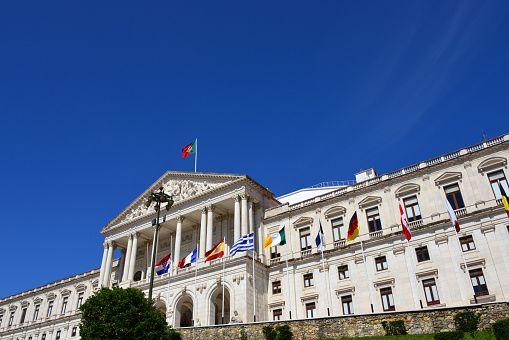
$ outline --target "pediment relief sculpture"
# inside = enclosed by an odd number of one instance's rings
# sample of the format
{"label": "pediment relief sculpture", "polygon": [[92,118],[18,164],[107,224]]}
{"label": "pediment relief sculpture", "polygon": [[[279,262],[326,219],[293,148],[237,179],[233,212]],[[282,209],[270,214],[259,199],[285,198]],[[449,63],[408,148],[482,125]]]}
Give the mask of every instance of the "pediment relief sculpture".
{"label": "pediment relief sculpture", "polygon": [[503,157],[492,157],[485,160],[478,165],[478,172],[482,174],[483,173],[490,170],[505,167],[507,167],[507,159]]}
{"label": "pediment relief sculpture", "polygon": [[396,197],[398,197],[398,198],[403,196],[415,193],[420,192],[420,187],[418,184],[408,183],[399,187],[395,192]]}
{"label": "pediment relief sculpture", "polygon": [[360,201],[359,203],[359,207],[362,209],[380,204],[382,202],[382,198],[377,196],[369,196]]}
{"label": "pediment relief sculpture", "polygon": [[441,175],[434,180],[436,186],[441,186],[445,184],[461,180],[462,176],[462,172],[446,172]]}

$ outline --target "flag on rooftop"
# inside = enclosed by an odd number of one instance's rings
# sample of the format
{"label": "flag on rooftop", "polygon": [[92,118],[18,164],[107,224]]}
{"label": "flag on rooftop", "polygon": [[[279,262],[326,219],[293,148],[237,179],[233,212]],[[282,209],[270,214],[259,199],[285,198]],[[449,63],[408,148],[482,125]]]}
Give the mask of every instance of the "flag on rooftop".
{"label": "flag on rooftop", "polygon": [[194,250],[181,261],[179,262],[178,267],[182,268],[183,267],[187,267],[191,265],[191,263],[193,263],[197,262],[197,246]]}
{"label": "flag on rooftop", "polygon": [[502,198],[503,205],[505,209],[506,213],[508,216],[509,218],[509,204],[508,197],[502,185],[501,185],[499,181],[498,183],[500,190]]}
{"label": "flag on rooftop", "polygon": [[349,226],[347,236],[347,241],[351,241],[355,239],[359,234],[360,226],[359,228],[358,222],[357,213],[355,212],[352,217],[349,223]]}
{"label": "flag on rooftop", "polygon": [[239,251],[245,251],[254,250],[254,233],[250,233],[252,234],[245,235],[239,238],[232,247],[230,251],[230,255],[233,256]]}
{"label": "flag on rooftop", "polygon": [[205,262],[212,260],[224,255],[224,237],[214,248],[206,252],[205,255],[206,257]]}
{"label": "flag on rooftop", "polygon": [[191,154],[195,153],[196,149],[196,140],[191,143],[187,145],[182,149],[183,155],[182,157],[185,158]]}
{"label": "flag on rooftop", "polygon": [[279,245],[286,245],[285,228],[284,226],[279,232],[271,235],[265,238],[264,239],[265,249]]}
{"label": "flag on rooftop", "polygon": [[170,260],[171,256],[171,253],[166,256],[160,261],[155,265],[154,269],[158,275],[161,275],[165,273],[169,270],[171,262]]}
{"label": "flag on rooftop", "polygon": [[446,196],[445,200],[446,200],[447,209],[451,222],[454,226],[456,230],[456,232],[460,232],[460,228],[458,220],[454,211],[447,198]]}
{"label": "flag on rooftop", "polygon": [[325,242],[324,235],[320,219],[319,222],[319,224],[320,226],[318,234],[315,241],[317,246],[318,251],[323,251],[323,247]]}
{"label": "flag on rooftop", "polygon": [[408,221],[405,213],[400,203],[399,206],[402,228],[403,228],[403,232],[405,235],[408,242],[411,238],[411,233],[409,227]]}

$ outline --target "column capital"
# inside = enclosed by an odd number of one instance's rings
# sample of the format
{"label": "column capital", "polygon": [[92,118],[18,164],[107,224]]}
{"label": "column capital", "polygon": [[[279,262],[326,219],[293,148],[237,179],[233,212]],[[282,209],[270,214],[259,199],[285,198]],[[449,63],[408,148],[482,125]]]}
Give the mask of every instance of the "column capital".
{"label": "column capital", "polygon": [[136,238],[137,238],[141,235],[140,234],[139,232],[134,232],[132,235],[133,239]]}
{"label": "column capital", "polygon": [[109,245],[109,243],[107,242],[105,242],[103,243],[104,249],[108,249]]}
{"label": "column capital", "polygon": [[207,208],[206,207],[202,207],[201,209],[201,213],[204,214],[208,213],[207,212]]}
{"label": "column capital", "polygon": [[207,209],[210,213],[211,211],[212,213],[215,208],[215,206],[211,204],[212,205],[208,205],[207,208]]}
{"label": "column capital", "polygon": [[232,198],[236,201],[234,202],[239,202],[240,200],[240,196],[237,194],[235,194]]}
{"label": "column capital", "polygon": [[110,241],[108,244],[110,247],[115,248],[116,246],[116,242],[114,241]]}
{"label": "column capital", "polygon": [[177,222],[183,223],[182,222],[184,221],[184,217],[181,215],[180,215],[176,217]]}
{"label": "column capital", "polygon": [[245,193],[241,193],[240,196],[242,200],[246,200],[250,197],[249,196],[248,194],[244,192]]}

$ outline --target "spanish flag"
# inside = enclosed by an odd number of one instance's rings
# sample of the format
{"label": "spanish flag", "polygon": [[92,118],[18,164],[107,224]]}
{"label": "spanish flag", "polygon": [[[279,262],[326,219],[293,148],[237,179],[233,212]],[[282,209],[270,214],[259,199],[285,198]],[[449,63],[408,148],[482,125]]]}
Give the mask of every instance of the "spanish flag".
{"label": "spanish flag", "polygon": [[351,241],[355,239],[358,236],[360,228],[358,224],[358,222],[357,213],[355,212],[352,217],[349,224],[349,227],[347,235],[347,241]]}
{"label": "spanish flag", "polygon": [[508,197],[505,191],[499,181],[498,183],[500,190],[504,207],[509,218],[509,202]]}
{"label": "spanish flag", "polygon": [[217,244],[214,248],[206,252],[205,255],[206,257],[205,262],[212,260],[224,255],[224,237],[223,240]]}

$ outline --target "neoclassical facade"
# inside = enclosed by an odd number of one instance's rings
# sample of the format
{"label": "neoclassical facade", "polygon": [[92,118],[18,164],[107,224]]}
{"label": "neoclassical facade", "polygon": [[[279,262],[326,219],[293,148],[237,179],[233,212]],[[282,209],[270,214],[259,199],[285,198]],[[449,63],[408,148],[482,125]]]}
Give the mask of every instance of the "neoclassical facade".
{"label": "neoclassical facade", "polygon": [[[101,286],[135,287],[148,294],[155,232],[155,204],[146,205],[149,194],[162,188],[175,202],[169,211],[162,209],[160,215],[161,226],[156,244],[156,261],[172,253],[171,272],[155,277],[153,293],[156,307],[166,314],[168,322],[176,328],[219,324],[224,323],[292,319],[447,307],[509,300],[509,219],[501,203],[499,185],[509,192],[507,185],[509,134],[382,175],[371,168],[356,175],[356,183],[333,183],[304,189],[276,198],[272,192],[246,175],[207,173],[167,172],[100,231],[105,237],[102,262],[100,268],[0,299],[0,339],[79,339],[80,305]],[[230,248],[239,237],[254,232],[254,252],[239,252],[233,257],[228,256]],[[285,227],[287,245],[264,249],[263,239]],[[205,252],[225,238],[225,257],[205,262]],[[358,218],[360,236],[352,241],[346,241],[348,223],[355,212]],[[406,211],[413,238],[408,243],[402,233],[399,205]],[[187,268],[178,268],[177,263],[198,247],[198,262]],[[446,198],[454,209],[461,229],[457,236],[447,213]],[[324,232],[325,244],[322,256],[314,243],[321,223]]]}

